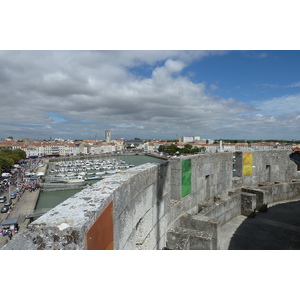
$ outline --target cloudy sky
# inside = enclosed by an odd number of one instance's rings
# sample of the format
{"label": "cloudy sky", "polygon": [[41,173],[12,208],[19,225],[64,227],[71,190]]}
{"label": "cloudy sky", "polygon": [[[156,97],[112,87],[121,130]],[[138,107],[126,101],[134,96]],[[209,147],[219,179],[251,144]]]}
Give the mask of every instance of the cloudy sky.
{"label": "cloudy sky", "polygon": [[202,138],[225,139],[299,139],[300,109],[300,51],[150,51],[106,51],[0,51],[0,90],[1,112],[0,127],[1,137],[12,136],[16,138],[28,137],[37,139],[60,138],[94,138],[103,139],[105,129],[112,129],[112,137],[174,139],[178,136],[191,136],[196,135]]}

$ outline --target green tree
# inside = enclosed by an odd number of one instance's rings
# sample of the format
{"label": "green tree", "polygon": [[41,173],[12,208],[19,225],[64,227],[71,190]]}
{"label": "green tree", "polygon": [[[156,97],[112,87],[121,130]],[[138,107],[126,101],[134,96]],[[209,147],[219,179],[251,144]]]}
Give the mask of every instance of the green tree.
{"label": "green tree", "polygon": [[9,169],[14,162],[13,159],[10,158],[6,156],[0,156],[0,165],[2,169]]}
{"label": "green tree", "polygon": [[20,160],[20,156],[16,154],[12,153],[11,155],[7,156],[7,157],[12,159],[14,162],[15,163],[16,163]]}
{"label": "green tree", "polygon": [[14,149],[13,151],[12,149],[12,154],[15,154],[19,156],[20,157],[19,160],[22,159],[26,159],[26,152],[20,149]]}
{"label": "green tree", "polygon": [[182,150],[179,152],[187,154],[189,153],[192,153],[192,150],[193,146],[189,144],[186,144]]}
{"label": "green tree", "polygon": [[194,154],[199,153],[200,150],[199,149],[197,146],[194,146],[190,151],[190,153]]}
{"label": "green tree", "polygon": [[6,156],[12,154],[12,150],[7,148],[4,148],[0,150],[0,156]]}
{"label": "green tree", "polygon": [[166,152],[171,155],[175,154],[176,152],[180,150],[180,148],[179,148],[174,144],[167,146],[165,150],[165,152]]}
{"label": "green tree", "polygon": [[160,145],[158,149],[159,152],[165,152],[166,146],[164,145]]}

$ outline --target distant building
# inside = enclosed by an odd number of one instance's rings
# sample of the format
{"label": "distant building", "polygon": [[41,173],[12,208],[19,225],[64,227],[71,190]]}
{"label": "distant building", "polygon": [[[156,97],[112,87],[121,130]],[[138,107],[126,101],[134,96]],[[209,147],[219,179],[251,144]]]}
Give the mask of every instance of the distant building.
{"label": "distant building", "polygon": [[105,141],[108,143],[112,142],[111,141],[111,130],[106,130],[105,133]]}
{"label": "distant building", "polygon": [[200,141],[200,136],[196,136],[186,137],[182,136],[184,137],[179,138],[179,142],[188,143],[193,142]]}
{"label": "distant building", "polygon": [[214,144],[215,141],[211,139],[205,140],[206,142],[206,144]]}
{"label": "distant building", "polygon": [[133,149],[142,150],[144,147],[144,142],[142,140],[138,140],[137,139],[133,140],[125,140],[124,143],[125,148],[130,149],[130,148]]}

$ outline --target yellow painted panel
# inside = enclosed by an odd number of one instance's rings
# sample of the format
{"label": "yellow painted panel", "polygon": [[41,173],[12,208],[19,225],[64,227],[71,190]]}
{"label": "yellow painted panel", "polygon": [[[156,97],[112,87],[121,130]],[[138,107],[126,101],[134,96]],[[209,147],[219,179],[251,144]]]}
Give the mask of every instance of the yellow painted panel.
{"label": "yellow painted panel", "polygon": [[252,175],[252,169],[253,157],[253,153],[249,153],[245,152],[244,154],[243,152],[243,174],[241,175],[245,176]]}

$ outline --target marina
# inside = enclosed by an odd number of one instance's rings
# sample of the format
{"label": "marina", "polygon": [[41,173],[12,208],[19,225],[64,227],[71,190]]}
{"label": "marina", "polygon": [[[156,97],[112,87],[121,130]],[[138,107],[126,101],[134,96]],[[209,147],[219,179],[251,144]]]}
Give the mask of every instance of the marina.
{"label": "marina", "polygon": [[[54,168],[50,169],[50,174],[54,174],[54,178],[59,177],[67,177],[67,178],[71,177],[91,175],[98,175],[113,174],[127,169],[135,166],[127,163],[123,160],[113,158],[111,159],[100,159],[88,160],[62,161],[54,163]],[[80,179],[84,179],[82,176]],[[51,177],[53,180],[53,175]]]}
{"label": "marina", "polygon": [[46,174],[44,184],[43,182],[42,187],[45,191],[47,190],[60,189],[73,189],[74,185],[78,187],[81,187],[87,184],[87,180],[91,184],[106,177],[126,170],[136,165],[129,163],[122,159],[113,157],[115,158],[97,158],[93,159],[89,158],[87,159],[65,160],[53,162],[49,163],[48,170]]}
{"label": "marina", "polygon": [[59,161],[49,162],[47,170],[45,174],[45,180],[42,184],[42,191],[39,196],[35,209],[51,209],[72,196],[81,190],[107,177],[120,172],[123,172],[133,167],[150,162],[160,162],[164,161],[160,158],[143,155],[119,155],[119,156],[95,158],[77,159],[61,160]]}

